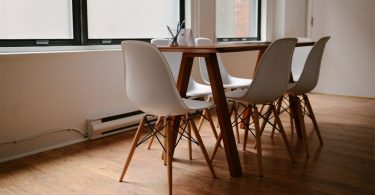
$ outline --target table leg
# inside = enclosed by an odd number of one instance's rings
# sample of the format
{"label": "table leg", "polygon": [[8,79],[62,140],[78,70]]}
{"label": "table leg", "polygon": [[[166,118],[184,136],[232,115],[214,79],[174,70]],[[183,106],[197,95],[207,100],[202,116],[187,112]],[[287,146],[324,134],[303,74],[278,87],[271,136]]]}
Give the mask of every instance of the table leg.
{"label": "table leg", "polygon": [[214,101],[217,106],[216,109],[218,119],[223,138],[224,146],[225,151],[228,165],[231,176],[242,176],[242,170],[238,154],[238,152],[233,132],[232,126],[230,120],[230,116],[225,95],[222,81],[218,63],[216,53],[212,53],[207,57],[205,57],[206,64],[213,96]]}
{"label": "table leg", "polygon": [[299,120],[298,113],[298,105],[296,105],[300,102],[298,102],[298,98],[297,96],[289,95],[289,101],[290,111],[293,118],[295,124],[295,128],[297,133],[297,137],[301,139],[302,139],[301,125],[301,121]]}

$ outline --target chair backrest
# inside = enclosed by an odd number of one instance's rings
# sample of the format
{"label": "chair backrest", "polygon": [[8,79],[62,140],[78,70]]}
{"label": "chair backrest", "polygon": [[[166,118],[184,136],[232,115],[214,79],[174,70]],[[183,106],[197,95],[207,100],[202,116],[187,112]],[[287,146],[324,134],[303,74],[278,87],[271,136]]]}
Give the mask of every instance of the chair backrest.
{"label": "chair backrest", "polygon": [[130,101],[136,105],[141,111],[151,114],[161,116],[179,115],[187,112],[188,110],[184,104],[177,90],[174,79],[168,64],[161,52],[153,45],[142,41],[123,41],[121,44],[123,53],[125,68],[125,79],[126,93]]}
{"label": "chair backrest", "polygon": [[330,38],[330,36],[325,36],[327,37],[323,37],[316,42],[312,48],[308,56],[306,61],[301,75],[295,86],[293,88],[293,93],[298,94],[304,94],[311,91],[312,90],[316,87],[319,77],[321,62],[324,51],[326,44]]}
{"label": "chair backrest", "polygon": [[[225,68],[221,58],[220,54],[216,54],[217,56],[217,57],[219,68],[221,75],[222,81],[224,85],[228,83],[229,83],[229,75]],[[199,64],[201,76],[204,82],[209,83],[209,79],[205,61],[205,59],[201,57],[199,59]],[[195,45],[198,46],[210,46],[215,44],[208,38],[199,37],[200,38],[195,38]]]}
{"label": "chair backrest", "polygon": [[[297,81],[300,77],[302,73],[307,57],[311,50],[312,46],[304,46],[302,47],[296,47],[294,51],[291,68],[291,70],[294,82],[295,81]],[[298,40],[298,42],[311,42],[313,41],[309,38],[308,38],[302,37],[304,38],[297,38]]]}
{"label": "chair backrest", "polygon": [[252,82],[247,92],[243,98],[248,102],[254,104],[262,104],[271,103],[283,95],[287,87],[289,80],[291,68],[291,63],[293,54],[297,39],[293,38],[282,38],[284,39],[279,39],[271,43],[269,47],[267,48],[260,61],[258,67],[255,77]]}
{"label": "chair backrest", "polygon": [[[162,52],[162,53],[167,61],[170,68],[172,72],[173,78],[174,76],[175,81],[177,81],[182,57],[182,53],[180,52]],[[165,38],[156,38],[151,40],[151,44],[152,44],[156,46],[168,46],[170,42],[170,40]]]}

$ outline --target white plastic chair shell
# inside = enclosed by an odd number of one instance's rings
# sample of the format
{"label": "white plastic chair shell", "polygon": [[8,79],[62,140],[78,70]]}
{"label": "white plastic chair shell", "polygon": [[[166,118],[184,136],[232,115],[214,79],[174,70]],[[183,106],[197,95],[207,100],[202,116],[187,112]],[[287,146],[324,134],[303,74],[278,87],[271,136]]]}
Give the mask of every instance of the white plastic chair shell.
{"label": "white plastic chair shell", "polygon": [[[304,46],[302,47],[296,47],[294,51],[292,62],[291,70],[294,82],[295,81],[297,81],[300,77],[302,73],[303,69],[305,63],[309,53],[311,50],[312,46]],[[311,42],[313,41],[309,38],[297,38],[298,40],[298,42]]]}
{"label": "white plastic chair shell", "polygon": [[213,106],[213,104],[208,102],[192,100],[181,98],[175,84],[172,73],[166,60],[159,50],[154,45],[140,41],[123,41],[121,44],[123,53],[125,68],[125,79],[126,93],[130,101],[141,110],[149,114],[160,116],[172,116],[185,114],[193,110],[209,108]]}
{"label": "white plastic chair shell", "polygon": [[296,83],[289,84],[288,89],[285,91],[289,94],[296,95],[301,95],[309,92],[315,88],[317,84],[319,76],[321,63],[322,58],[326,44],[330,38],[329,36],[320,39],[315,43],[310,52],[307,58],[302,72],[301,75]]}
{"label": "white plastic chair shell", "polygon": [[285,38],[283,39],[279,39],[273,42],[266,50],[261,59],[259,63],[257,72],[255,77],[250,85],[247,90],[239,90],[231,92],[226,93],[227,98],[251,104],[253,105],[258,104],[263,104],[272,103],[283,95],[287,87],[289,80],[291,68],[291,63],[294,49],[298,39],[292,38]]}

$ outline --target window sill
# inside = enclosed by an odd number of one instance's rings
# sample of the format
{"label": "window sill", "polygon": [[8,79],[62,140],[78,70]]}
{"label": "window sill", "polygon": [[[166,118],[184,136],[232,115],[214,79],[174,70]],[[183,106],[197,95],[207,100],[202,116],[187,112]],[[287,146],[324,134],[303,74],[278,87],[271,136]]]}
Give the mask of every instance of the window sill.
{"label": "window sill", "polygon": [[89,46],[53,46],[33,47],[0,47],[0,55],[7,55],[26,54],[45,53],[59,53],[76,52],[80,52],[101,51],[121,50],[121,45],[91,45]]}

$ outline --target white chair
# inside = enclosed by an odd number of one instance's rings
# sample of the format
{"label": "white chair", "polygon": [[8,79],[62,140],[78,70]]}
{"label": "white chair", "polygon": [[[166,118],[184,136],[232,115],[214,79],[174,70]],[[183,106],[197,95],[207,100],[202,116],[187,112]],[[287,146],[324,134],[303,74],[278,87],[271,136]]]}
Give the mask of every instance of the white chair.
{"label": "white chair", "polygon": [[[253,119],[255,127],[255,131],[257,154],[257,158],[260,176],[263,176],[262,154],[261,141],[261,132],[259,124],[259,118],[262,117],[260,112],[258,110],[257,105],[269,105],[273,113],[276,113],[274,101],[284,94],[288,84],[291,68],[291,62],[294,49],[298,39],[290,38],[286,38],[284,39],[280,39],[275,41],[267,48],[260,61],[257,72],[250,86],[243,90],[228,91],[226,94],[227,99],[239,104],[250,111],[249,114]],[[279,130],[282,133],[284,141],[292,161],[294,161],[286,135],[278,115],[275,115]],[[250,127],[249,121],[241,118],[242,113],[238,113],[238,109],[236,109],[235,113],[245,124],[244,151],[246,148],[246,144]],[[215,147],[213,156],[215,155],[221,138],[221,133],[219,139]]]}
{"label": "white chair", "polygon": [[[209,85],[201,84],[197,82],[191,77],[190,78],[186,95],[189,99],[206,98],[212,93],[211,88]],[[177,81],[182,57],[182,53],[180,52],[162,52],[167,61],[170,68],[172,72],[175,81]],[[199,121],[198,126],[198,130],[200,130],[204,120],[205,119],[209,120],[210,126],[216,139],[218,138],[218,134],[217,134],[215,126],[212,120],[212,117],[210,113],[207,109],[205,109],[202,114],[201,120]],[[156,46],[168,46],[170,42],[171,41],[169,39],[157,38],[151,40],[151,44],[152,44]],[[151,146],[153,139],[152,137],[149,147]]]}
{"label": "white chair", "polygon": [[[169,194],[172,194],[172,159],[174,147],[171,125],[171,117],[176,116],[184,116],[187,122],[191,125],[196,138],[210,171],[213,177],[216,177],[215,173],[212,166],[203,143],[194,122],[191,118],[189,112],[197,110],[201,110],[214,107],[214,104],[208,102],[181,98],[178,91],[171,71],[164,57],[158,49],[153,45],[145,42],[137,41],[124,41],[121,43],[123,53],[125,68],[125,85],[127,96],[132,103],[145,113],[158,116],[162,116],[164,119],[166,142],[165,146],[168,171],[168,176]],[[121,175],[120,180],[122,182],[136,148],[142,132],[145,126],[147,115],[141,119],[141,121],[135,136]]]}
{"label": "white chair", "polygon": [[[211,94],[211,87],[208,85],[201,84],[197,82],[191,77],[190,78],[189,83],[186,95],[191,98],[206,97]],[[181,52],[163,52],[163,54],[169,65],[171,69],[173,76],[176,82],[177,80],[180,66],[181,62],[182,54]],[[150,43],[156,46],[168,46],[170,41],[169,39],[163,39],[159,38],[161,39],[152,39]]]}
{"label": "white chair", "polygon": [[[302,138],[303,138],[307,157],[309,156],[309,152],[308,145],[306,137],[306,132],[304,120],[304,115],[310,117],[313,123],[315,131],[322,146],[323,142],[317,122],[310,103],[307,93],[313,90],[316,86],[318,81],[320,70],[321,62],[324,51],[326,44],[330,38],[328,35],[327,37],[323,37],[316,42],[309,53],[307,58],[305,62],[301,62],[304,64],[302,73],[297,81],[292,83],[289,83],[286,92],[287,95],[296,96],[298,97],[297,102],[298,111],[297,116],[291,117],[292,118],[298,117],[300,122]],[[280,108],[277,113],[281,113],[289,109],[289,106],[280,112]],[[279,101],[279,107],[281,106],[282,101]],[[293,123],[291,119],[291,126]],[[271,136],[274,132],[273,130]],[[290,111],[287,112],[291,113]]]}
{"label": "white chair", "polygon": [[[250,79],[240,78],[232,76],[227,72],[222,61],[220,54],[217,54],[217,58],[221,75],[224,88],[230,89],[239,88],[245,88],[249,86],[252,80]],[[210,83],[209,80],[208,74],[204,58],[200,57],[199,59],[199,63],[201,76],[204,82],[208,84]],[[210,39],[201,37],[195,39],[195,45],[198,46],[209,46],[214,44]]]}
{"label": "white chair", "polygon": [[[302,73],[303,69],[305,63],[309,53],[310,53],[312,46],[304,46],[302,47],[296,47],[294,51],[291,68],[292,78],[295,81],[299,79]],[[301,37],[297,38],[298,42],[312,42],[312,39],[304,37]],[[294,128],[292,115],[290,115],[290,119],[291,131],[293,134],[293,128]],[[275,122],[274,122],[272,130],[271,137],[273,137],[275,129],[274,126]],[[281,108],[281,104],[280,103],[277,108],[277,110],[279,113]],[[263,123],[262,128],[262,132],[265,125]],[[283,102],[283,99],[279,100]]]}
{"label": "white chair", "polygon": [[[302,47],[296,47],[293,56],[291,70],[292,72],[293,80],[298,80],[302,73],[304,65],[308,55],[311,50],[312,46],[306,46]],[[309,38],[297,38],[298,42],[311,42],[313,41]]]}

